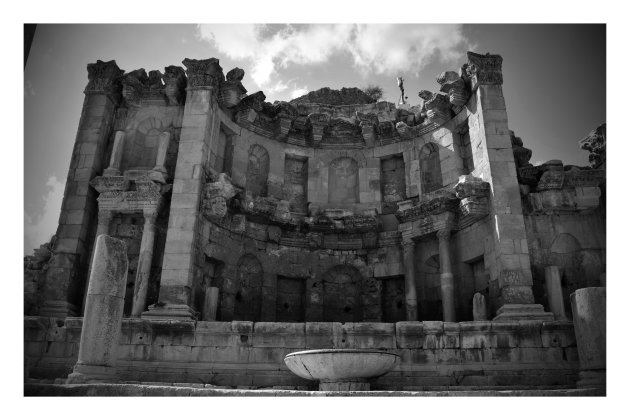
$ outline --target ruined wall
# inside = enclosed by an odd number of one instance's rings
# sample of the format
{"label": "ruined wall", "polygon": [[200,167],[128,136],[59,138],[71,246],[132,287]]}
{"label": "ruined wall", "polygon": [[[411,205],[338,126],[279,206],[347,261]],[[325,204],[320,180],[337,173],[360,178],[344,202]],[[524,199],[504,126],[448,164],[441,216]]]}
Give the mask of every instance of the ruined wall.
{"label": "ruined wall", "polygon": [[[123,381],[132,381],[178,383],[208,383],[213,385],[263,387],[278,386],[316,388],[316,382],[303,380],[290,372],[283,361],[287,353],[316,348],[376,348],[395,352],[401,356],[401,363],[391,372],[373,382],[372,390],[415,390],[450,386],[500,387],[549,386],[574,387],[578,376],[579,363],[572,324],[565,322],[467,322],[455,323],[433,322],[363,323],[314,322],[301,323],[168,321],[133,319],[123,319],[119,350],[118,372]],[[25,363],[29,378],[60,378],[70,373],[77,357],[82,320],[78,317],[55,321],[47,318],[27,317],[25,321]]]}
{"label": "ruined wall", "polygon": [[[525,216],[534,282],[534,293],[538,301],[548,307],[548,302],[545,286],[545,278],[544,271],[545,267],[553,265],[560,267],[562,279],[562,289],[566,309],[571,308],[569,295],[580,288],[601,286],[600,281],[600,275],[606,272],[606,249],[605,220],[601,209],[593,213],[583,214],[529,215]],[[572,318],[571,310],[567,310],[567,317]]]}

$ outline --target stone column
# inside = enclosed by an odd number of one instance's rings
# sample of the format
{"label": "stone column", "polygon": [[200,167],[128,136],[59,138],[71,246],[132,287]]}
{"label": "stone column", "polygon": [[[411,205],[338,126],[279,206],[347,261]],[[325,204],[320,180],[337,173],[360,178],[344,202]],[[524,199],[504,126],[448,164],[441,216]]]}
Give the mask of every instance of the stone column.
{"label": "stone column", "polygon": [[167,154],[170,143],[171,137],[171,133],[167,131],[160,133],[158,147],[155,166],[151,171],[149,176],[152,179],[163,184],[167,183],[166,182],[167,175],[167,170],[165,165],[166,161]]}
{"label": "stone column", "polygon": [[219,287],[207,287],[205,292],[204,305],[202,313],[202,319],[205,321],[215,321],[218,307],[219,291]]}
{"label": "stone column", "polygon": [[450,244],[451,231],[449,227],[438,231],[437,235],[439,243],[440,267],[441,272],[440,276],[440,280],[444,322],[456,322],[455,307],[454,282],[454,277],[452,271]]}
{"label": "stone column", "polygon": [[120,87],[119,79],[123,74],[114,61],[106,62],[98,61],[87,66],[89,81],[85,89],[85,96],[82,112],[69,169],[53,253],[54,257],[49,264],[42,292],[44,302],[38,313],[43,316],[63,318],[77,315],[81,301],[91,253],[91,234],[97,211],[96,191],[89,186],[89,182],[102,171],[106,163],[104,159],[107,143],[110,137],[116,108],[120,100]]}
{"label": "stone column", "polygon": [[602,287],[587,288],[579,289],[570,295],[573,316],[573,320],[580,362],[580,379],[577,384],[579,388],[595,387],[605,389],[606,385],[606,288]]}
{"label": "stone column", "polygon": [[125,133],[122,131],[116,131],[111,155],[109,165],[109,167],[104,170],[103,175],[106,176],[120,176],[121,174],[120,168],[124,149],[124,145]]}
{"label": "stone column", "polygon": [[407,321],[418,321],[418,308],[415,275],[415,242],[411,240],[403,242],[404,256],[405,280],[405,297],[406,317]]}
{"label": "stone column", "polygon": [[141,241],[139,257],[134,289],[133,301],[131,317],[139,317],[145,309],[147,293],[151,274],[151,267],[153,258],[153,254],[155,234],[155,223],[158,213],[157,209],[148,210],[144,209],[144,224],[143,233]]}
{"label": "stone column", "polygon": [[78,358],[73,371],[68,377],[67,383],[104,382],[111,382],[116,381],[116,373],[117,349],[121,329],[128,265],[126,245],[122,240],[115,239],[106,235],[100,235],[97,239],[93,265],[90,274],[85,314],[83,320]]}
{"label": "stone column", "polygon": [[545,268],[545,278],[548,301],[550,311],[554,314],[556,320],[567,320],[566,316],[563,296],[561,284],[561,277],[560,268],[557,266],[549,266]]}
{"label": "stone column", "polygon": [[197,255],[201,231],[198,227],[201,217],[200,204],[205,176],[204,166],[207,161],[211,144],[219,139],[220,121],[217,95],[220,83],[225,78],[217,59],[211,58],[204,60],[185,59],[183,63],[187,67],[188,85],[172,192],[170,213],[161,277],[159,296],[160,305],[151,305],[148,310],[142,314],[142,318],[181,319],[196,319],[196,311],[192,307],[193,292],[195,279],[202,278],[201,258]]}
{"label": "stone column", "polygon": [[484,295],[480,293],[475,293],[473,300],[473,321],[487,321],[487,311],[486,300]]}
{"label": "stone column", "polygon": [[499,308],[494,319],[509,320],[531,319],[544,320],[553,320],[553,314],[544,312],[543,305],[535,304],[532,288],[533,283],[526,231],[508,121],[506,107],[502,89],[502,56],[488,54],[482,55],[469,52],[464,78],[470,81],[473,93],[474,112],[468,119],[470,137],[476,175],[490,184],[489,211],[489,235],[492,239],[484,257],[488,263],[491,281],[500,292],[500,296],[493,295],[489,296]]}

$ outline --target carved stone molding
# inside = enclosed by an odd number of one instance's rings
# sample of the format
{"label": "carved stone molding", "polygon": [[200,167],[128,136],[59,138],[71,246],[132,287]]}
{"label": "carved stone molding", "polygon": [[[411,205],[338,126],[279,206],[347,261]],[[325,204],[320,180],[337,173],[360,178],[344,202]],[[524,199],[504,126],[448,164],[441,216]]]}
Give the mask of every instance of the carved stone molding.
{"label": "carved stone molding", "polygon": [[226,81],[221,86],[221,91],[219,100],[222,105],[229,108],[236,106],[247,93],[247,89],[243,86],[242,81],[245,73],[243,69],[236,67],[228,72],[226,76]]}
{"label": "carved stone molding", "polygon": [[219,64],[219,60],[215,58],[200,60],[186,58],[182,62],[186,67],[186,71],[188,78],[188,89],[218,89],[225,80],[222,68]]}
{"label": "carved stone molding", "polygon": [[448,71],[440,74],[436,79],[441,86],[440,91],[448,94],[450,103],[454,106],[463,106],[468,101],[469,95],[467,91],[465,82],[455,71]]}
{"label": "carved stone molding", "polygon": [[471,81],[473,91],[480,85],[503,85],[502,68],[502,57],[499,55],[493,55],[489,53],[484,55],[471,52],[467,52],[468,62],[466,69],[468,75]]}
{"label": "carved stone molding", "polygon": [[99,60],[95,63],[91,63],[87,65],[88,77],[89,81],[84,91],[85,95],[108,95],[112,96],[112,99],[117,99],[121,91],[120,80],[124,73],[124,71],[119,68],[114,60],[106,62]]}

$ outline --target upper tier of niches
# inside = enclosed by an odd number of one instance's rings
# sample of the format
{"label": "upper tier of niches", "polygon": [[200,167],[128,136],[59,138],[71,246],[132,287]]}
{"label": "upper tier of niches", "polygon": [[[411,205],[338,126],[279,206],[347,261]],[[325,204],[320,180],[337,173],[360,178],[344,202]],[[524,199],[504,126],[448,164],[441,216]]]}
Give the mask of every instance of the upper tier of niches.
{"label": "upper tier of niches", "polygon": [[247,96],[241,81],[245,72],[238,68],[230,71],[226,82],[221,84],[219,99],[221,106],[231,111],[235,122],[246,129],[266,137],[285,143],[307,147],[330,149],[359,149],[385,145],[415,138],[435,130],[461,111],[471,95],[471,79],[477,54],[468,53],[469,62],[460,67],[459,72],[447,71],[438,76],[439,91],[435,93],[425,90],[420,91],[421,105],[413,106],[406,103],[395,104],[383,101],[378,102],[357,88],[345,88],[338,90],[323,88],[287,102],[277,101],[273,103],[265,102],[266,97],[262,91]]}

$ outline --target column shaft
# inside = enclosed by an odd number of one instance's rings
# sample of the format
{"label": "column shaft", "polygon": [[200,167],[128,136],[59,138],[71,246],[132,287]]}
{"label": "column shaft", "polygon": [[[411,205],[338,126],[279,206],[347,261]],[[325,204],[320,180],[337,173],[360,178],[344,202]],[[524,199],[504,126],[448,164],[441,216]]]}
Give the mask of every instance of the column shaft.
{"label": "column shaft", "polygon": [[404,251],[405,282],[405,295],[406,317],[407,321],[418,321],[418,312],[417,295],[415,277],[415,263],[414,265],[415,257],[415,242],[408,242],[403,245]]}
{"label": "column shaft", "polygon": [[116,131],[112,151],[108,168],[104,169],[103,175],[108,176],[119,176],[121,173],[120,169],[124,147],[125,132],[121,131]]}
{"label": "column shaft", "polygon": [[138,263],[138,268],[135,281],[132,310],[131,317],[139,317],[145,309],[148,288],[151,272],[155,234],[155,220],[157,215],[157,211],[145,212],[145,220]]}
{"label": "column shaft", "polygon": [[441,271],[440,277],[443,311],[443,321],[448,322],[456,322],[455,307],[454,282],[454,277],[452,271],[450,248],[450,230],[446,229],[438,232],[437,234],[439,242],[440,265]]}

